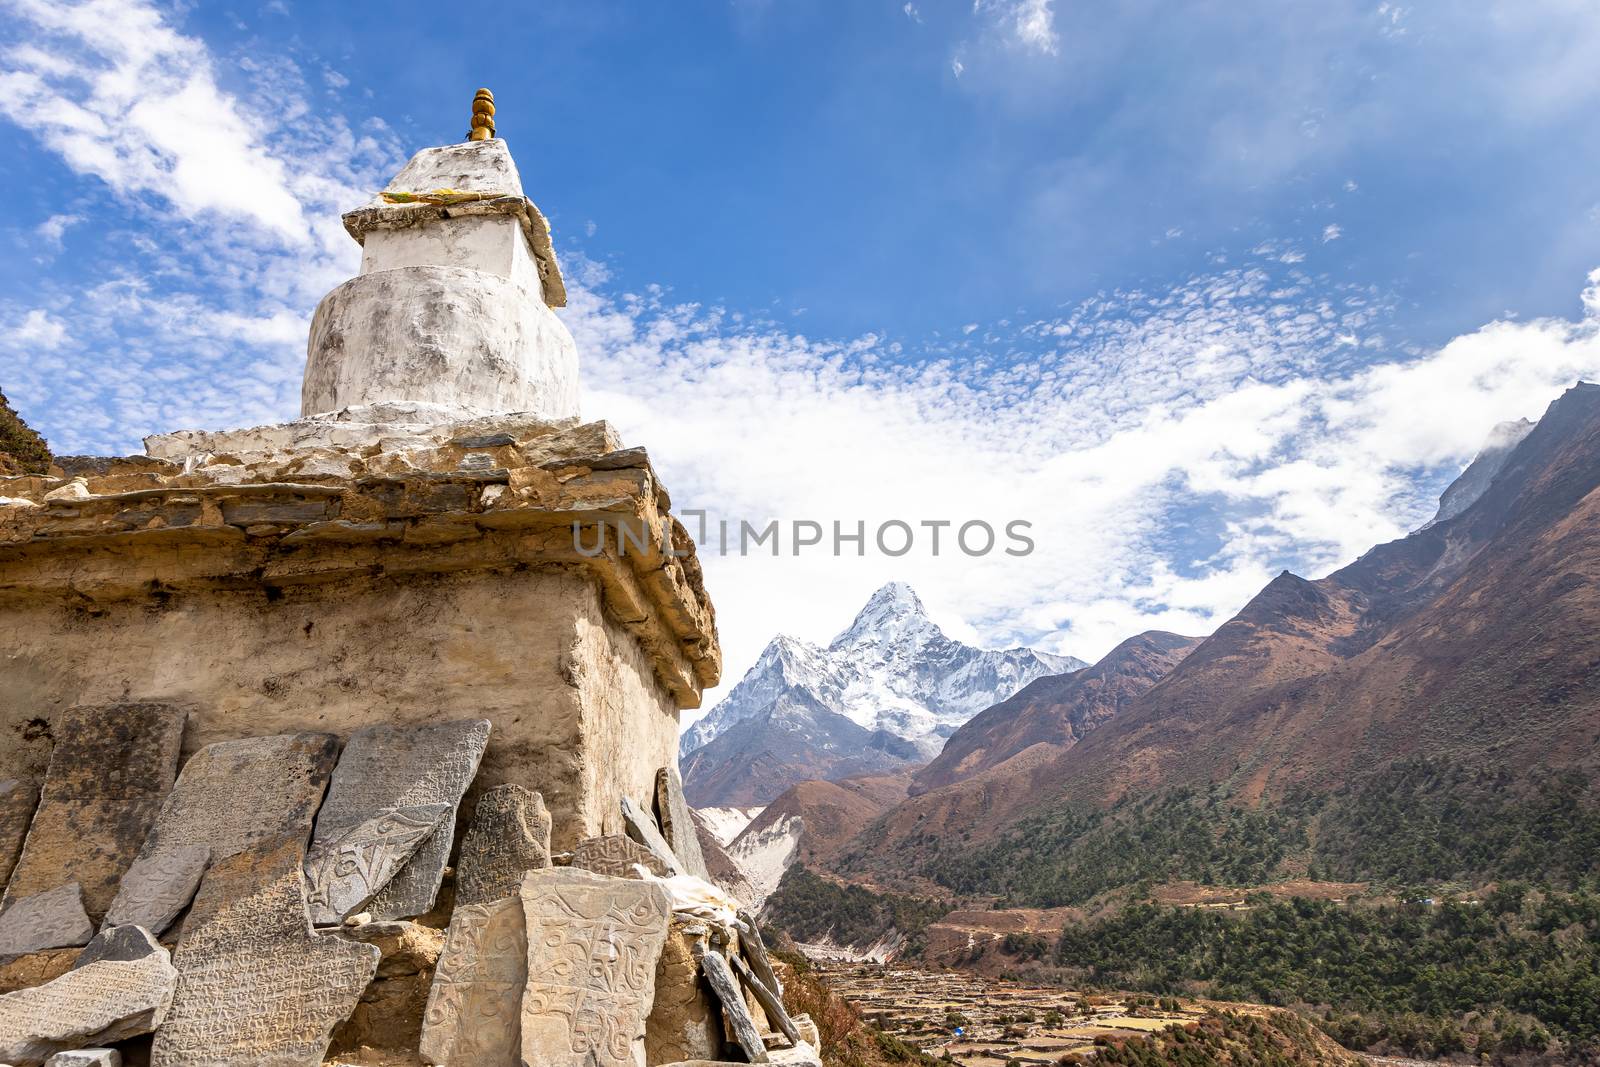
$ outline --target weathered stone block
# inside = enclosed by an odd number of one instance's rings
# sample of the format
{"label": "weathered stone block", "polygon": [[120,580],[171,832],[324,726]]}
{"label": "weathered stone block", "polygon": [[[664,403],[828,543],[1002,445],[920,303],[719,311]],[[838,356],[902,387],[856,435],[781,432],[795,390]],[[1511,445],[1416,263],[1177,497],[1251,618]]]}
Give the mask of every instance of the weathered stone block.
{"label": "weathered stone block", "polygon": [[83,906],[80,888],[75,881],[57,888],[15,900],[0,915],[0,960],[46,949],[84,945],[94,936],[94,927]]}
{"label": "weathered stone block", "polygon": [[[363,822],[386,810],[443,803],[449,807],[435,831],[420,842],[411,856],[364,908],[377,921],[422,915],[433,906],[453,842],[455,814],[462,796],[475,776],[490,734],[488,720],[464,720],[407,727],[382,724],[366,727],[352,734],[335,770],[326,801],[318,815],[312,852],[321,852]],[[313,911],[313,922],[334,923],[345,917],[321,902]]]}
{"label": "weathered stone block", "polygon": [[110,909],[122,923],[135,922],[158,934],[170,920],[182,872],[192,869],[195,848],[207,848],[213,865],[263,843],[289,839],[304,843],[331,773],[337,750],[337,738],[325,733],[298,733],[221,742],[206,746],[188,761],[138,855],[137,870],[130,869]]}
{"label": "weathered stone block", "polygon": [[763,1040],[726,959],[717,950],[699,945],[697,954],[703,972],[722,1005],[724,1017],[735,1039],[751,1063],[764,1063],[768,1061],[768,1054]]}
{"label": "weathered stone block", "polygon": [[523,994],[527,983],[528,949],[527,928],[520,894],[488,902],[457,905],[434,976],[423,1024],[420,1052],[425,1062],[446,1067],[522,1067],[520,1018]]}
{"label": "weathered stone block", "polygon": [[313,932],[302,887],[303,846],[298,839],[263,844],[215,863],[207,873],[183,927],[174,962],[182,978],[168,1017],[157,1033],[152,1050],[151,1067],[316,1067],[321,1064],[335,1026],[348,1017],[375,972],[380,956],[379,948]]}
{"label": "weathered stone block", "polygon": [[685,873],[710,881],[710,874],[699,843],[698,834],[690,809],[684,797],[678,767],[672,765],[657,770],[655,791],[655,807],[661,834],[679,861]]}
{"label": "weathered stone block", "polygon": [[106,926],[138,925],[157,933],[163,932],[194,897],[212,853],[208,845],[182,845],[141,855],[130,867],[104,920]]}
{"label": "weathered stone block", "polygon": [[456,866],[456,905],[485,903],[515,895],[526,872],[550,866],[551,818],[540,793],[509,783],[486,790],[479,796],[472,823],[463,839]]}
{"label": "weathered stone block", "polygon": [[77,707],[66,712],[54,726],[55,745],[22,853],[7,885],[5,903],[76,881],[81,886],[85,911],[96,921],[104,915],[174,781],[186,715],[181,709],[161,703],[122,703],[96,707]]}
{"label": "weathered stone block", "polygon": [[645,1024],[654,1000],[656,967],[667,935],[671,904],[665,890],[653,883],[609,878],[570,868],[553,868],[529,873],[520,887],[529,945],[528,979],[521,1006],[521,1044],[523,1061],[545,1067],[634,1067],[643,1062]]}

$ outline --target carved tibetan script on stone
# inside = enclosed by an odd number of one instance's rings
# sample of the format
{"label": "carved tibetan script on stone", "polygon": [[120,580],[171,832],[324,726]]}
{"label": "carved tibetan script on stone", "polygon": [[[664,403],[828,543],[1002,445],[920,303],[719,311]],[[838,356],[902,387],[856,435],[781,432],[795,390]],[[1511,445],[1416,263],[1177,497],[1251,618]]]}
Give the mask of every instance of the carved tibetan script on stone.
{"label": "carved tibetan script on stone", "polygon": [[180,975],[177,995],[153,1045],[151,1067],[314,1067],[322,1063],[333,1029],[349,1016],[377,968],[379,947],[315,934],[310,926],[302,886],[303,845],[297,840],[283,840],[221,860],[208,871],[197,895],[173,958]]}
{"label": "carved tibetan script on stone", "polygon": [[633,1067],[642,1060],[645,1022],[653,1005],[656,968],[670,923],[671,907],[666,891],[654,883],[609,878],[570,868],[553,868],[529,873],[520,887],[528,940],[528,977],[521,1010],[522,1060],[545,1067]]}
{"label": "carved tibetan script on stone", "polygon": [[456,905],[445,944],[438,961],[424,1016],[420,1051],[425,1062],[446,1067],[521,1067],[520,1018],[522,999],[527,979],[527,933],[521,897],[515,894],[489,903]]}
{"label": "carved tibetan script on stone", "polygon": [[442,803],[385,809],[353,827],[342,836],[313,847],[306,860],[308,901],[314,917],[329,916],[341,918],[356,912],[383,889],[430,835],[438,829],[441,819],[453,813],[453,805]]}
{"label": "carved tibetan script on stone", "polygon": [[[312,852],[321,853],[362,823],[388,810],[441,803],[450,807],[434,831],[418,844],[413,854],[362,909],[380,921],[412,917],[430,910],[436,897],[453,840],[456,808],[477,772],[491,728],[488,720],[462,720],[416,726],[375,725],[353,732],[336,767],[325,804],[318,814]],[[312,920],[319,924],[339,922],[345,916],[323,902],[312,907]],[[313,884],[313,897],[323,896]]]}
{"label": "carved tibetan script on stone", "polygon": [[527,871],[550,866],[551,818],[539,793],[514,784],[503,784],[484,791],[478,799],[472,823],[464,836],[456,868],[456,905],[484,903],[515,895]]}
{"label": "carved tibetan script on stone", "polygon": [[197,752],[184,767],[136,861],[125,878],[111,909],[121,923],[135,923],[159,934],[175,912],[168,914],[197,853],[185,850],[205,847],[213,865],[263,842],[286,838],[305,841],[337,755],[337,739],[329,733],[298,733],[215,743]]}
{"label": "carved tibetan script on stone", "polygon": [[617,834],[588,838],[578,843],[573,854],[571,867],[613,877],[638,879],[641,875],[634,869],[637,864],[658,877],[668,877],[671,872],[655,853],[626,835]]}

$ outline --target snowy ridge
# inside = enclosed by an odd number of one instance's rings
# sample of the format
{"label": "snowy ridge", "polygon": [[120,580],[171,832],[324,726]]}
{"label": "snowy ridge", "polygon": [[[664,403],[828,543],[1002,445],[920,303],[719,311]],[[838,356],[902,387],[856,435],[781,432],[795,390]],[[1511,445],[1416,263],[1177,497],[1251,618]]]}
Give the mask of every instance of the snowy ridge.
{"label": "snowy ridge", "polygon": [[765,712],[783,697],[803,696],[870,731],[879,731],[911,743],[926,759],[933,756],[952,732],[979,711],[1007,697],[1035,678],[1082,669],[1084,661],[1025,648],[985,651],[948,638],[928,616],[917,594],[906,584],[893,581],[877,591],[849,625],[825,649],[783,634],[771,640],[754,667],[715,708],[686,732],[680,748],[685,755],[703,747],[733,725]]}

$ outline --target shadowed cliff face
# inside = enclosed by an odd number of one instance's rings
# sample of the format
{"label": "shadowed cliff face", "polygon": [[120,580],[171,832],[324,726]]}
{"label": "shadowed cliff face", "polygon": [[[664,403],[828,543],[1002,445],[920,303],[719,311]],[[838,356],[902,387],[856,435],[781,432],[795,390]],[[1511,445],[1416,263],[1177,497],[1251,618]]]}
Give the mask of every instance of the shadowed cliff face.
{"label": "shadowed cliff face", "polygon": [[[1537,426],[1516,445],[1478,496],[1451,516],[1400,540],[1376,547],[1352,564],[1315,582],[1284,572],[1154,686],[1064,752],[1040,744],[948,784],[938,784],[945,755],[918,777],[929,784],[852,843],[851,852],[885,857],[886,868],[906,861],[929,835],[982,842],[1029,813],[1062,806],[1094,806],[1178,787],[1219,784],[1239,802],[1254,804],[1298,788],[1323,793],[1398,760],[1433,756],[1478,766],[1572,768],[1593,777],[1600,766],[1600,468],[1600,387],[1581,383],[1553,403]],[[981,745],[947,752],[958,768]]]}

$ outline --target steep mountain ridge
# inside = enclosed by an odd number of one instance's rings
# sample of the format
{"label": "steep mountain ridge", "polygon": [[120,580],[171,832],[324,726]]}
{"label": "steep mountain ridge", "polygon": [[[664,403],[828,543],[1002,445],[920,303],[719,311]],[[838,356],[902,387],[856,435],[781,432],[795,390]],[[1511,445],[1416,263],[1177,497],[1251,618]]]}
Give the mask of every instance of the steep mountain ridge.
{"label": "steep mountain ridge", "polygon": [[912,797],[886,814],[846,849],[852,868],[882,878],[920,869],[934,840],[982,845],[1033,814],[1104,809],[1121,800],[1186,789],[1205,795],[1215,788],[1246,807],[1329,793],[1401,760],[1434,759],[1481,767],[1575,769],[1593,781],[1600,764],[1600,448],[1600,387],[1581,383],[1561,396],[1505,457],[1492,479],[1456,494],[1457,513],[1374,550],[1318,581],[1283,572],[1147,692],[1062,754],[1028,750],[971,778]]}
{"label": "steep mountain ridge", "polygon": [[973,717],[952,735],[936,758],[914,774],[910,793],[916,795],[976,776],[1039,744],[1061,753],[1121,711],[1181,661],[1203,639],[1150,630],[1125,641],[1085,670],[1036,679],[1012,696]]}
{"label": "steep mountain ridge", "polygon": [[973,715],[1037,678],[1081,668],[1083,661],[1029,649],[981,650],[947,637],[929,617],[914,590],[893,581],[876,591],[852,621],[825,649],[782,634],[769,644],[755,665],[717,706],[683,735],[681,760],[687,796],[696,806],[766,804],[796,782],[863,774],[922,762],[936,754],[946,738]]}

